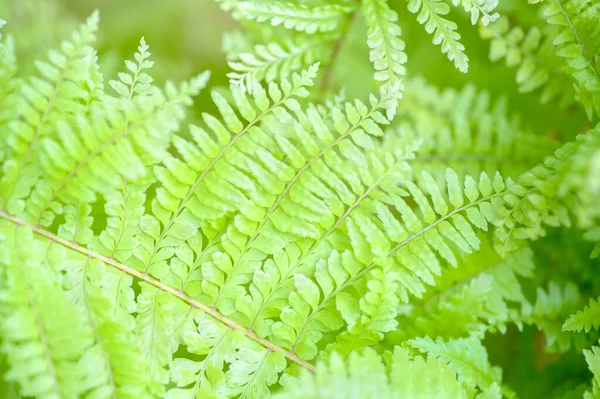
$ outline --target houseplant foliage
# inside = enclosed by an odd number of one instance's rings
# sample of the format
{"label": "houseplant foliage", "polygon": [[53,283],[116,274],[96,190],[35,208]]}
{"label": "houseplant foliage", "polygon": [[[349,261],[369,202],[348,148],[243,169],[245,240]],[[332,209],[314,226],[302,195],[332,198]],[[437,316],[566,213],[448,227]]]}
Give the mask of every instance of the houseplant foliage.
{"label": "houseplant foliage", "polygon": [[[543,0],[498,9],[495,0],[410,0],[404,4],[383,0],[278,2],[221,0],[218,4],[238,21],[243,33],[230,33],[225,40],[231,86],[208,89],[208,71],[179,83],[156,84],[151,76],[154,61],[145,38],[115,76],[103,76],[94,47],[100,17],[96,11],[56,48],[38,56],[33,69],[18,63],[10,24],[4,28],[0,46],[0,326],[3,397],[96,398],[398,398],[600,397],[599,299],[600,200],[600,8],[597,0]],[[469,74],[470,54],[459,32],[463,27],[489,44],[489,59],[504,62],[503,76],[514,75],[516,92],[500,99],[470,84],[460,89],[438,88],[419,76],[419,64],[412,65],[403,36],[404,23],[421,27],[417,37],[430,37],[432,58],[440,49],[445,58],[435,68]],[[511,106],[516,100],[552,111],[546,122],[564,118],[551,138],[538,119]],[[372,65],[368,75],[355,77],[370,83],[365,94],[340,78],[358,62]],[[196,114],[193,97],[209,89],[215,112]],[[519,358],[501,365],[493,342],[508,342]],[[534,362],[542,362],[535,380],[519,379],[519,373]],[[366,59],[347,58],[353,45],[369,49]],[[518,350],[525,344],[542,346],[538,354]]]}

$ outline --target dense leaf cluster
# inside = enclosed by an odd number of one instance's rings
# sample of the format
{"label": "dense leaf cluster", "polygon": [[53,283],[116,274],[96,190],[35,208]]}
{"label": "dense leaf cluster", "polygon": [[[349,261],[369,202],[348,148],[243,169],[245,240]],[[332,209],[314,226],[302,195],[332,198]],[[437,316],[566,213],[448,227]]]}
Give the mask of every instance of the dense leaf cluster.
{"label": "dense leaf cluster", "polygon": [[[177,84],[169,81],[162,88],[151,78],[154,62],[145,39],[113,80],[104,80],[94,48],[100,15],[95,11],[63,44],[35,62],[35,72],[23,73],[14,54],[13,38],[0,41],[0,345],[5,397],[68,398],[336,398],[512,398],[527,390],[511,370],[495,365],[489,340],[534,331],[547,352],[555,353],[558,367],[570,368],[570,354],[587,370],[564,378],[549,376],[539,391],[550,397],[600,398],[600,282],[597,257],[600,251],[600,125],[594,126],[600,114],[600,4],[597,0],[546,0],[517,9],[536,7],[533,23],[524,17],[522,26],[496,12],[495,0],[409,0],[404,10],[385,0],[280,2],[220,0],[219,4],[246,27],[248,35],[230,35],[227,47],[231,87],[209,92],[215,109],[189,124],[193,98],[208,86],[208,71]],[[461,73],[470,65],[451,6],[459,8],[490,44],[490,58],[514,67],[520,92],[541,92],[541,101],[583,110],[588,118],[585,131],[573,130],[562,143],[533,130],[511,111],[510,102],[470,86],[441,90],[414,75],[400,24],[413,16]],[[361,101],[335,90],[335,64],[344,63],[341,50],[351,30],[361,30],[372,67],[372,92]]]}

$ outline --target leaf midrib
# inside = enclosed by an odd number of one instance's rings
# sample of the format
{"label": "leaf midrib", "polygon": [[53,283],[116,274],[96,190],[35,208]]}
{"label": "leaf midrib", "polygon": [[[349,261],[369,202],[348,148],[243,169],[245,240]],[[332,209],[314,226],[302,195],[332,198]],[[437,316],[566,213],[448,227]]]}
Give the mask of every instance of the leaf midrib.
{"label": "leaf midrib", "polygon": [[289,360],[298,364],[313,373],[316,371],[315,367],[311,364],[305,361],[295,354],[261,337],[226,317],[210,307],[205,305],[181,292],[163,283],[144,273],[134,269],[111,258],[96,253],[72,241],[67,240],[41,228],[11,215],[0,209],[0,218],[4,219],[17,225],[26,227],[30,229],[35,233],[61,245],[80,253],[90,258],[97,259],[118,269],[127,274],[151,285],[162,291],[166,292],[172,295],[191,306],[200,310],[223,323],[232,329],[241,331],[250,339],[258,343],[271,351],[281,353]]}

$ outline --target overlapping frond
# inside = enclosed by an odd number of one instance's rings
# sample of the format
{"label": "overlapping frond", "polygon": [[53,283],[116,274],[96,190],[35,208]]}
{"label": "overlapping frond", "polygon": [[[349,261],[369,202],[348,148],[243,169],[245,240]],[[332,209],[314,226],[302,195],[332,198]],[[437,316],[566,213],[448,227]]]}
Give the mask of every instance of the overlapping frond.
{"label": "overlapping frond", "polygon": [[299,376],[286,376],[282,381],[285,391],[273,397],[279,399],[309,399],[326,398],[339,399],[351,397],[390,399],[400,397],[439,397],[466,398],[471,397],[468,389],[456,378],[456,374],[449,367],[433,358],[424,359],[420,356],[412,356],[404,349],[397,347],[391,352],[387,352],[382,356],[370,349],[352,353],[347,360],[335,353],[325,362],[319,362],[315,376],[305,373]]}
{"label": "overlapping frond", "polygon": [[[304,358],[313,358],[316,354],[316,345],[326,333],[341,329],[343,321],[349,325],[348,332],[341,335],[337,345],[342,352],[354,346],[377,342],[394,326],[398,301],[406,302],[409,296],[422,296],[426,284],[434,284],[434,278],[441,273],[443,264],[457,266],[457,252],[470,253],[479,248],[480,241],[474,229],[486,229],[493,218],[492,207],[497,205],[505,185],[499,175],[492,181],[483,173],[478,183],[471,178],[465,180],[464,190],[455,173],[447,169],[447,198],[430,175],[423,175],[428,185],[424,192],[411,182],[407,182],[404,196],[393,194],[378,200],[369,201],[349,215],[345,225],[347,238],[338,242],[339,249],[350,248],[351,252],[332,252],[328,259],[317,264],[314,280],[295,274],[295,290],[289,294],[288,303],[271,329],[274,340]],[[383,283],[396,287],[395,293],[383,293]],[[411,209],[407,201],[415,203],[417,209]],[[382,281],[384,274],[392,279]]]}
{"label": "overlapping frond", "polygon": [[[592,241],[598,224],[600,130],[598,126],[524,173],[555,145],[525,131],[502,100],[490,106],[489,94],[472,89],[439,91],[417,80],[406,81],[405,103],[397,104],[402,90],[405,58],[395,11],[383,0],[365,0],[361,5],[381,96],[371,95],[366,103],[339,95],[328,101],[327,79],[314,103],[308,99],[318,66],[304,67],[313,60],[337,57],[336,48],[358,4],[293,3],[224,1],[240,17],[317,36],[255,47],[231,60],[233,86],[210,93],[219,115],[202,114],[200,123],[177,135],[193,97],[206,84],[207,74],[160,89],[153,85],[149,49],[143,38],[134,57],[109,85],[117,96],[107,94],[90,44],[97,21],[96,13],[48,62],[38,64],[42,76],[22,83],[0,55],[0,103],[22,107],[22,115],[4,120],[0,110],[0,129],[7,132],[2,160],[0,225],[1,364],[9,367],[6,379],[23,395],[50,398],[264,398],[277,391],[284,397],[360,397],[389,398],[420,395],[465,398],[497,398],[514,395],[503,382],[500,369],[491,365],[481,339],[488,333],[506,332],[509,323],[533,325],[544,331],[549,349],[562,351],[591,345],[586,335],[567,331],[596,328],[597,301],[572,316],[589,294],[570,284],[539,290],[532,306],[527,292],[536,262],[531,248],[522,240],[542,237],[546,226],[574,225]],[[468,62],[445,1],[409,0],[409,8],[459,69],[466,70]],[[484,25],[497,18],[494,1],[452,1]],[[505,32],[520,49],[500,48],[508,58],[528,57],[540,45],[537,31],[524,38]],[[531,78],[536,72],[525,68],[519,74]],[[536,77],[529,90],[546,84]],[[583,14],[594,8],[583,0]],[[267,26],[267,35],[283,31]],[[585,353],[593,366],[594,350]]]}
{"label": "overlapping frond", "polygon": [[57,121],[55,125],[57,135],[55,139],[41,139],[46,151],[39,156],[39,166],[44,170],[45,178],[37,182],[25,207],[24,218],[46,226],[52,223],[55,213],[61,213],[62,204],[71,202],[88,203],[94,201],[96,192],[105,192],[120,186],[123,180],[138,182],[147,174],[147,167],[166,157],[171,132],[178,128],[177,118],[186,116],[175,113],[173,108],[191,104],[191,97],[195,95],[206,85],[208,74],[203,74],[178,90],[174,90],[167,96],[151,85],[151,78],[142,71],[150,66],[148,48],[143,39],[136,57],[138,64],[126,62],[131,74],[119,73],[120,81],[110,81],[111,85],[123,98],[105,98],[102,106],[94,106],[88,115],[79,114],[68,120]]}
{"label": "overlapping frond", "polygon": [[[479,388],[482,390],[495,390],[502,386],[502,370],[498,367],[494,367],[489,363],[487,351],[479,339],[475,337],[463,338],[445,341],[439,338],[435,340],[426,337],[424,338],[418,338],[410,341],[411,346],[446,365],[457,374],[458,380],[470,386]],[[508,394],[511,391],[503,387],[504,394]]]}
{"label": "overlapping frond", "polygon": [[474,86],[469,85],[460,90],[447,89],[440,91],[419,78],[408,80],[405,92],[392,130],[386,133],[383,140],[386,146],[403,146],[416,140],[421,141],[420,150],[411,164],[416,180],[420,185],[419,172],[424,170],[433,175],[443,177],[445,167],[452,167],[459,175],[474,174],[484,171],[489,174],[499,171],[503,176],[515,178],[540,161],[549,153],[556,149],[559,143],[535,135],[525,130],[516,114],[510,113],[506,99],[500,99],[494,102],[486,91],[477,91]]}
{"label": "overlapping frond", "polygon": [[482,334],[498,330],[505,331],[509,322],[519,322],[522,318],[522,312],[528,310],[531,306],[525,296],[521,284],[521,278],[532,278],[534,267],[533,251],[526,247],[513,252],[505,259],[493,254],[489,239],[482,237],[482,251],[466,256],[461,260],[459,268],[447,270],[441,277],[436,278],[436,284],[428,289],[422,299],[412,298],[397,319],[399,327],[388,335],[387,340],[399,344],[408,339],[428,334],[446,339],[458,338],[467,334]]}
{"label": "overlapping frond", "polygon": [[[68,298],[52,270],[46,264],[49,251],[44,249],[48,244],[34,239],[29,229],[7,225],[3,222],[1,231],[14,230],[13,245],[3,241],[1,258],[2,276],[2,350],[8,359],[10,368],[5,377],[10,381],[18,382],[22,395],[44,398],[83,397],[103,397],[115,387],[109,370],[103,368],[102,345],[108,344],[95,341],[93,325],[88,324],[84,316]],[[128,355],[124,352],[119,355],[121,360]],[[120,349],[130,351],[128,345]],[[126,379],[128,384],[134,381]]]}

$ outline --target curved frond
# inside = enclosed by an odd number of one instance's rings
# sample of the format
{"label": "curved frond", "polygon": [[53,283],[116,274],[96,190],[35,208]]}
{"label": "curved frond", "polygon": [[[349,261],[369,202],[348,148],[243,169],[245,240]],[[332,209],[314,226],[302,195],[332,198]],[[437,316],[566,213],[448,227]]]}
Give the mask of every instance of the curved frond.
{"label": "curved frond", "polygon": [[443,17],[450,12],[450,7],[442,0],[408,0],[408,10],[414,14],[418,13],[417,21],[423,25],[428,34],[433,34],[433,44],[441,46],[441,51],[448,56],[449,60],[454,62],[455,67],[465,74],[468,69],[468,57],[464,54],[465,47],[459,41],[461,37],[457,30],[457,24]]}
{"label": "curved frond", "polygon": [[362,3],[362,10],[367,26],[367,43],[370,49],[370,60],[373,64],[375,69],[375,80],[381,83],[381,97],[385,99],[384,106],[387,111],[387,117],[390,121],[396,114],[398,100],[402,98],[402,92],[404,88],[403,77],[406,72],[405,64],[407,57],[404,51],[405,43],[400,39],[401,29],[397,24],[398,16],[388,5],[386,0],[367,0]]}

